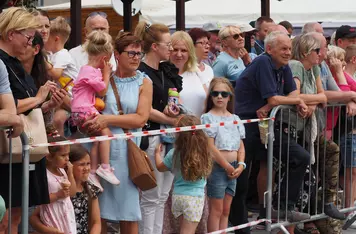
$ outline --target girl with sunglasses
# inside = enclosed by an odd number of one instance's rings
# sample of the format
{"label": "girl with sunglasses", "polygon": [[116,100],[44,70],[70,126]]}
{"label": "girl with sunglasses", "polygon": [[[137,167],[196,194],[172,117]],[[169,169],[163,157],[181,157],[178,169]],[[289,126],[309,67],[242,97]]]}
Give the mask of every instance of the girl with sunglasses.
{"label": "girl with sunglasses", "polygon": [[[235,194],[236,180],[240,175],[247,165],[244,163],[245,155],[245,151],[242,139],[245,139],[245,129],[243,124],[234,125],[230,124],[226,124],[225,126],[209,128],[205,130],[213,156],[215,160],[211,174],[208,178],[207,185],[207,194],[209,198],[209,205],[208,232],[211,232],[227,228],[231,202]],[[209,92],[209,96],[207,100],[207,106],[206,113],[202,115],[201,119],[203,124],[209,124],[221,122],[230,123],[234,121],[241,121],[239,117],[234,114],[234,95],[232,84],[225,78],[215,78],[210,82]]]}

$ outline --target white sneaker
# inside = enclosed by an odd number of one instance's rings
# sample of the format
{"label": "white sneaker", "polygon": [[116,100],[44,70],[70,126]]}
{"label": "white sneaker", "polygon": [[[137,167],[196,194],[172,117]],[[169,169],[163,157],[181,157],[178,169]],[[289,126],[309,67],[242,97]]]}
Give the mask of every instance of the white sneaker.
{"label": "white sneaker", "polygon": [[104,190],[100,183],[99,178],[98,180],[97,175],[90,173],[89,174],[88,181],[90,182],[100,189],[101,192],[105,191]]}
{"label": "white sneaker", "polygon": [[115,170],[112,167],[105,169],[100,165],[98,169],[96,170],[96,174],[110,183],[114,185],[119,185],[120,183],[120,182],[114,174],[113,171]]}

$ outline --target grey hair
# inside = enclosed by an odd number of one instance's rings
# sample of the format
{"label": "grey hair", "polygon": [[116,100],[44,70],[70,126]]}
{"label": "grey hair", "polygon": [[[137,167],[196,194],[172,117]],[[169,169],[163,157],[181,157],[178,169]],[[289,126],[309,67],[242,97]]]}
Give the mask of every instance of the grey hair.
{"label": "grey hair", "polygon": [[308,55],[315,49],[320,48],[321,43],[319,39],[315,37],[315,33],[308,33],[299,36],[293,39],[292,46],[292,59],[294,59],[300,61],[306,57]]}
{"label": "grey hair", "polygon": [[267,48],[267,45],[271,45],[272,47],[276,44],[277,40],[278,37],[282,35],[285,35],[287,37],[289,36],[284,32],[278,31],[274,31],[270,33],[266,36],[266,37],[264,41],[265,47],[265,52]]}
{"label": "grey hair", "polygon": [[308,22],[310,23],[306,23],[303,27],[302,30],[302,34],[304,34],[312,32],[316,32],[315,27],[316,24],[319,24],[316,22]]}

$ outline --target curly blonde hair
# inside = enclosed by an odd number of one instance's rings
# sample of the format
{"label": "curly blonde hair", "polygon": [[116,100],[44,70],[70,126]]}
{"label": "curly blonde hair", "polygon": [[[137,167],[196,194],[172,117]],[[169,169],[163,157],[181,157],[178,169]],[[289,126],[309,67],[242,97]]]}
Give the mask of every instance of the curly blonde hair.
{"label": "curly blonde hair", "polygon": [[[178,133],[175,141],[174,160],[180,159],[180,169],[183,179],[187,181],[196,181],[201,179],[206,178],[210,175],[212,168],[213,163],[208,144],[208,138],[206,134],[201,130],[196,130],[194,131],[182,132]],[[188,126],[192,126],[201,124],[200,120],[196,117],[191,115],[183,115],[176,125],[179,127]]]}

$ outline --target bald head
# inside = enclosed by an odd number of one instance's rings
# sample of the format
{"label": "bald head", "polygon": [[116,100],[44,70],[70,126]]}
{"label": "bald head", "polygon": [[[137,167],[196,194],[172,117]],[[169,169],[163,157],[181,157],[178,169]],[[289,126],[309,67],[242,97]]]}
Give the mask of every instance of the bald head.
{"label": "bald head", "polygon": [[302,31],[303,35],[304,34],[312,32],[315,32],[323,34],[324,32],[323,28],[321,24],[316,22],[309,22],[311,23],[307,23],[303,26]]}
{"label": "bald head", "polygon": [[106,32],[109,33],[109,24],[107,19],[100,15],[96,15],[94,16],[88,17],[86,21],[85,30],[86,35],[87,35],[91,32],[97,30],[101,30]]}
{"label": "bald head", "polygon": [[268,30],[268,33],[266,34],[270,34],[272,32],[282,32],[288,35],[289,33],[285,27],[281,25],[271,25]]}

